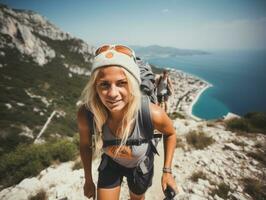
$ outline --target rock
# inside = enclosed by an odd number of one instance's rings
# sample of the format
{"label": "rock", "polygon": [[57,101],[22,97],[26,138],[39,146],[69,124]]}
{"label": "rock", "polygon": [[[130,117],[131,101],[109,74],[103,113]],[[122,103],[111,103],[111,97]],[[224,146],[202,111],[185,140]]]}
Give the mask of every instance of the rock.
{"label": "rock", "polygon": [[240,193],[236,193],[236,192],[232,194],[231,193],[231,197],[236,200],[246,200],[246,198]]}
{"label": "rock", "polygon": [[202,197],[198,195],[194,194],[190,194],[188,200],[206,200],[206,198],[204,197]]}
{"label": "rock", "polygon": [[202,186],[209,187],[210,185],[208,180],[200,179],[199,177],[198,182],[198,184]]}
{"label": "rock", "polygon": [[0,194],[0,199],[3,200],[28,200],[28,195],[29,195],[25,190],[21,189],[14,187],[16,188],[12,188],[12,190],[6,189],[1,191]]}
{"label": "rock", "polygon": [[215,193],[214,200],[223,200],[225,199],[221,198],[216,194]]}
{"label": "rock", "polygon": [[20,182],[16,187],[20,189],[22,189],[28,193],[32,194],[41,189],[42,189],[42,183],[35,177],[31,178],[27,178]]}
{"label": "rock", "polygon": [[233,150],[236,151],[240,151],[241,149],[241,148],[232,143],[226,143],[225,145],[224,143],[224,148],[227,149]]}
{"label": "rock", "polygon": [[240,116],[236,114],[232,113],[228,112],[230,113],[226,113],[228,114],[224,116],[223,119],[226,120],[230,120],[234,118],[240,118]]}
{"label": "rock", "polygon": [[12,107],[12,105],[8,103],[6,103],[5,106],[9,109],[13,108]]}

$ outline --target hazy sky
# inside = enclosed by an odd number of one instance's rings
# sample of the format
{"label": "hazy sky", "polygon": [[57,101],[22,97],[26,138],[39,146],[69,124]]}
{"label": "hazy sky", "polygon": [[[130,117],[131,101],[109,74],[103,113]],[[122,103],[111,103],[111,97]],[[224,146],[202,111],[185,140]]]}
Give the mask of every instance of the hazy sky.
{"label": "hazy sky", "polygon": [[145,0],[74,0],[47,0],[43,1],[39,0],[0,0],[0,2],[6,4],[10,7],[33,10],[44,16],[63,30],[70,33],[74,36],[82,38],[90,44],[95,45],[106,43],[120,43],[130,45],[149,45],[156,44],[164,46],[171,46],[180,48],[199,49],[266,49],[266,0]]}

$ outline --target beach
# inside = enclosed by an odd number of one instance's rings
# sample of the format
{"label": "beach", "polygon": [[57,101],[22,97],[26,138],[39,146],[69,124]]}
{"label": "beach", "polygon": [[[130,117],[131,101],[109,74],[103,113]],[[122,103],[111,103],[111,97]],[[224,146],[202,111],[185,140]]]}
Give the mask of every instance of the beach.
{"label": "beach", "polygon": [[170,109],[170,113],[177,112],[195,120],[200,121],[201,119],[196,116],[192,114],[193,107],[200,97],[203,92],[209,88],[213,85],[204,80],[198,77],[184,72],[179,70],[174,69],[170,69],[170,76],[173,86],[174,93],[173,94],[169,99]]}

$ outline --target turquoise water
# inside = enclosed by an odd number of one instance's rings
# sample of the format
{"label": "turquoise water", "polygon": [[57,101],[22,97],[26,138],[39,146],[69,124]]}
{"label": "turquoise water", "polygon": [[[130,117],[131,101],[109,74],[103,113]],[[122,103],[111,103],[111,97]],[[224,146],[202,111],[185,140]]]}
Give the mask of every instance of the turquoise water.
{"label": "turquoise water", "polygon": [[235,114],[243,115],[248,112],[257,111],[261,111],[266,112],[266,51],[215,51],[208,55],[186,56],[182,56],[166,58],[151,58],[147,60],[152,64],[164,67],[172,67],[197,76],[207,81],[214,86],[203,92],[199,99],[193,107],[192,113],[198,117],[205,119],[214,119],[219,118],[230,112],[237,113]]}

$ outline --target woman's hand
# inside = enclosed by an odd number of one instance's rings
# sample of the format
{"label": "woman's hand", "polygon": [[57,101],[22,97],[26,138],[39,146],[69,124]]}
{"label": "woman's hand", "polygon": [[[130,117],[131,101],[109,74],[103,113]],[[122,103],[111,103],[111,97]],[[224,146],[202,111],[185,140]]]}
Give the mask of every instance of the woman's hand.
{"label": "woman's hand", "polygon": [[90,199],[92,197],[94,200],[95,198],[95,183],[94,185],[93,181],[88,181],[86,180],[84,185],[83,187],[84,191],[84,195]]}
{"label": "woman's hand", "polygon": [[175,190],[176,193],[178,193],[178,191],[176,183],[171,173],[163,173],[161,181],[162,187],[162,189],[164,192],[167,187],[168,186],[169,186],[174,190]]}

